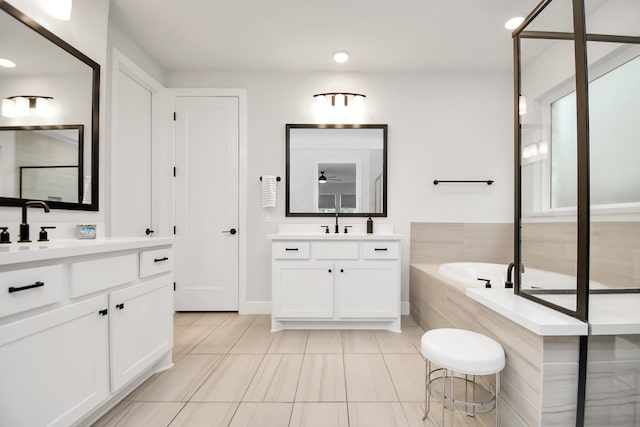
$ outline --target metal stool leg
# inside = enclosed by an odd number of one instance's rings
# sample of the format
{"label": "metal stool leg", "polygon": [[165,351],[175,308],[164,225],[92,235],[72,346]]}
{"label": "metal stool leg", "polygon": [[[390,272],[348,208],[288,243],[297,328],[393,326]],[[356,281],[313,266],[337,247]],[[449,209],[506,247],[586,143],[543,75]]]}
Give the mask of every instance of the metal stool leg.
{"label": "metal stool leg", "polygon": [[455,371],[451,370],[451,380],[450,399],[451,405],[450,409],[451,417],[451,427],[454,427],[455,402],[454,380],[455,378]]}
{"label": "metal stool leg", "polygon": [[500,372],[496,372],[496,380],[495,401],[495,411],[496,427],[499,427],[499,409],[498,404],[499,400],[500,382]]}
{"label": "metal stool leg", "polygon": [[430,378],[431,364],[430,360],[426,359],[425,358],[426,362],[425,385],[425,413],[423,418],[423,422],[426,419],[430,410],[430,398],[431,398],[429,378]]}
{"label": "metal stool leg", "polygon": [[446,426],[445,425],[445,412],[446,400],[445,387],[446,375],[447,369],[443,368],[442,369],[442,427]]}

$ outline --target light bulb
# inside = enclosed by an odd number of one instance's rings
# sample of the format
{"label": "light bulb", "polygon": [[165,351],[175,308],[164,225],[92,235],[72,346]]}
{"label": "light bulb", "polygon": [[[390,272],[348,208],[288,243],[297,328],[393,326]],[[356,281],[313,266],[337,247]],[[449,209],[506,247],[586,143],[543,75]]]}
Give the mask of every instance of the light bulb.
{"label": "light bulb", "polygon": [[349,54],[345,51],[337,51],[339,52],[335,52],[333,57],[334,61],[340,63],[344,63],[348,61],[349,59]]}
{"label": "light bulb", "polygon": [[359,95],[355,95],[353,98],[352,102],[351,107],[355,113],[361,114],[364,110],[364,97]]}
{"label": "light bulb", "polygon": [[516,17],[509,19],[504,25],[505,29],[509,30],[513,30],[517,28],[524,22],[524,18],[522,17]]}
{"label": "light bulb", "polygon": [[345,95],[341,94],[336,94],[335,97],[335,101],[334,106],[337,107],[344,107],[345,105]]}
{"label": "light bulb", "polygon": [[72,8],[72,0],[48,0],[48,6],[49,14],[58,19],[63,20],[70,20]]}
{"label": "light bulb", "polygon": [[36,100],[35,111],[36,115],[42,117],[46,117],[51,116],[52,111],[51,107],[51,103],[49,99],[43,98],[37,98]]}
{"label": "light bulb", "polygon": [[0,58],[0,67],[8,68],[12,68],[16,67],[16,66],[15,62],[5,58]]}
{"label": "light bulb", "polygon": [[25,117],[29,115],[29,110],[30,102],[28,98],[22,97],[16,97],[14,99],[16,106],[16,117]]}
{"label": "light bulb", "polygon": [[16,104],[14,100],[6,98],[7,99],[3,99],[2,104],[2,116],[12,118],[16,117]]}
{"label": "light bulb", "polygon": [[527,104],[526,97],[520,94],[519,99],[518,105],[519,109],[519,115],[523,115],[527,114]]}

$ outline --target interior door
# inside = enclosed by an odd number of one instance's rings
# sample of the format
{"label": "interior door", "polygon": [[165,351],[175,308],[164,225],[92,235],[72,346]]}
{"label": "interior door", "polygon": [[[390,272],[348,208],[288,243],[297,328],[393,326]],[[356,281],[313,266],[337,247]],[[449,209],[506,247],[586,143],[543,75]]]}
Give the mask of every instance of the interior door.
{"label": "interior door", "polygon": [[140,83],[122,70],[118,70],[115,96],[113,102],[116,125],[113,130],[111,159],[112,165],[112,185],[111,236],[144,236],[147,229],[152,229],[151,151],[152,147],[152,93]]}
{"label": "interior door", "polygon": [[178,96],[176,100],[175,133],[176,187],[176,199],[175,274],[176,280],[175,307],[176,311],[238,311],[238,274],[239,258],[238,231],[238,160],[239,128],[238,97],[204,97]]}

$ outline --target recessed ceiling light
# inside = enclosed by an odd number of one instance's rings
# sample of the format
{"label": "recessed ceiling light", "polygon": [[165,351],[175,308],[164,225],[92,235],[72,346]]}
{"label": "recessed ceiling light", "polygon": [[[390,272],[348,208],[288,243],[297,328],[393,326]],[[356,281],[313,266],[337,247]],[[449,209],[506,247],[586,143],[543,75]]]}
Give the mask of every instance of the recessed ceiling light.
{"label": "recessed ceiling light", "polygon": [[16,67],[16,64],[12,61],[8,59],[2,58],[0,58],[0,66],[3,67],[8,68],[12,68]]}
{"label": "recessed ceiling light", "polygon": [[521,17],[515,17],[510,19],[504,24],[505,29],[509,30],[513,30],[517,28],[521,25],[525,18]]}
{"label": "recessed ceiling light", "polygon": [[334,52],[333,58],[335,62],[342,63],[347,62],[349,59],[349,54],[345,51],[339,51],[335,53]]}

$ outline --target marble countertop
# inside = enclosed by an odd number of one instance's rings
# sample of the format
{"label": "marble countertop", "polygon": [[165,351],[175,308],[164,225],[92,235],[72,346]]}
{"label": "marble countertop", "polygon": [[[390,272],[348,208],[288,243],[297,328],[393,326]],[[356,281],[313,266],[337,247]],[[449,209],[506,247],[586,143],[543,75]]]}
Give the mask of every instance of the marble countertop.
{"label": "marble countertop", "polygon": [[587,335],[589,331],[589,325],[574,318],[547,307],[514,294],[512,289],[467,288],[466,295],[496,312],[529,330],[541,336],[572,336]]}
{"label": "marble countertop", "polygon": [[82,239],[58,239],[47,242],[13,243],[0,245],[0,266],[28,262],[40,261],[66,257],[87,255],[115,251],[170,245],[175,241],[172,237],[158,237],[128,238],[122,238]]}

